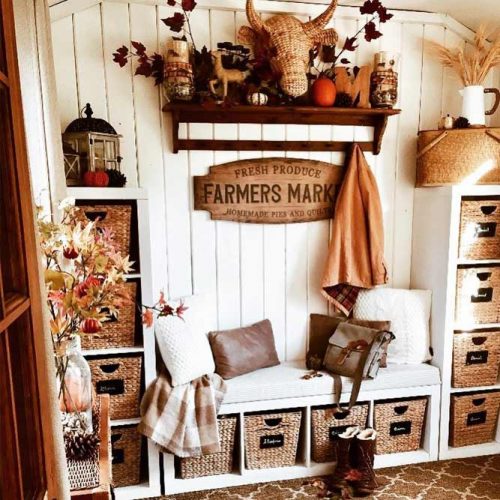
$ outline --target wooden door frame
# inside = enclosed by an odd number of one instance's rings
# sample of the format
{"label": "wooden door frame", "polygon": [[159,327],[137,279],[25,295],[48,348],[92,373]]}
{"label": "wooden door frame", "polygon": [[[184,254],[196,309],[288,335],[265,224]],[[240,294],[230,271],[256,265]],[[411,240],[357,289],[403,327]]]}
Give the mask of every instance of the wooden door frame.
{"label": "wooden door frame", "polygon": [[[28,259],[26,263],[28,278],[28,287],[31,304],[41,304],[41,307],[31,307],[30,313],[32,325],[39,325],[38,335],[34,335],[34,344],[39,401],[42,424],[42,432],[48,499],[66,500],[70,498],[65,458],[55,384],[55,372],[52,348],[48,326],[48,318],[45,308],[44,285],[41,265],[38,254],[38,259]],[[5,38],[13,41],[6,45],[6,57],[10,67],[9,77],[10,87],[14,90],[11,94],[13,139],[16,152],[16,164],[21,166],[17,171],[19,189],[26,194],[20,198],[21,217],[23,222],[22,234],[28,248],[39,248],[34,213],[34,208],[24,124],[24,118],[22,100],[20,89],[20,77],[17,63],[18,55],[17,51],[12,0],[0,0],[0,4],[6,20]],[[23,54],[22,57],[34,57],[34,54]],[[35,4],[40,2],[34,0]]]}

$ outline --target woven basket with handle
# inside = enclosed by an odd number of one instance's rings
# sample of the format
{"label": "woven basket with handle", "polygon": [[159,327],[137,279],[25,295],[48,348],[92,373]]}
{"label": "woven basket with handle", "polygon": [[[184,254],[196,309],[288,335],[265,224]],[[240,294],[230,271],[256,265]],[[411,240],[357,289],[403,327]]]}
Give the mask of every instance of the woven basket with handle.
{"label": "woven basket with handle", "polygon": [[464,183],[477,184],[500,184],[500,128],[471,128],[469,129],[441,130],[420,131],[418,138],[417,169],[417,186],[432,186]]}
{"label": "woven basket with handle", "polygon": [[456,299],[455,318],[457,322],[468,325],[473,324],[496,323],[500,321],[500,267],[465,267],[457,269],[457,286]]}
{"label": "woven basket with handle", "polygon": [[218,419],[218,426],[221,451],[217,453],[209,454],[198,457],[182,458],[179,459],[179,474],[182,479],[186,479],[214,475],[232,473],[233,465],[234,447],[237,419],[236,417],[223,417]]}
{"label": "woven basket with handle", "polygon": [[457,447],[494,441],[500,402],[500,391],[470,394],[452,395],[451,402],[450,435],[450,446]]}
{"label": "woven basket with handle", "polygon": [[312,416],[312,456],[314,461],[319,463],[336,461],[337,457],[337,451],[338,435],[345,431],[350,426],[359,426],[363,429],[366,425],[368,414],[368,404],[361,404],[353,406],[350,412],[339,412],[335,407],[317,408],[313,408],[311,412]]}
{"label": "woven basket with handle", "polygon": [[472,333],[464,332],[454,334],[453,345],[453,372],[452,381],[453,387],[468,387],[493,385],[497,382],[500,360],[500,331],[489,332],[476,332]]}
{"label": "woven basket with handle", "polygon": [[461,204],[460,238],[459,247],[459,257],[469,259],[495,259],[500,258],[500,197],[495,198],[469,199],[464,199]]}
{"label": "woven basket with handle", "polygon": [[140,480],[141,460],[141,436],[137,431],[136,426],[117,426],[112,428],[111,436],[112,454],[112,474],[114,486],[125,486],[139,484]]}
{"label": "woven basket with handle", "polygon": [[418,450],[420,448],[427,404],[427,398],[418,398],[414,399],[375,403],[374,408],[374,426],[378,433],[376,445],[376,454],[382,454],[395,453]]}
{"label": "woven basket with handle", "polygon": [[106,393],[110,394],[110,419],[119,419],[139,417],[139,408],[141,385],[141,376],[142,356],[124,356],[103,359],[99,358],[93,359],[88,359],[92,374],[92,381],[98,394]]}
{"label": "woven basket with handle", "polygon": [[290,466],[295,465],[301,420],[301,411],[285,412],[268,414],[248,415],[244,416],[244,424],[246,465],[248,469],[272,468]]}

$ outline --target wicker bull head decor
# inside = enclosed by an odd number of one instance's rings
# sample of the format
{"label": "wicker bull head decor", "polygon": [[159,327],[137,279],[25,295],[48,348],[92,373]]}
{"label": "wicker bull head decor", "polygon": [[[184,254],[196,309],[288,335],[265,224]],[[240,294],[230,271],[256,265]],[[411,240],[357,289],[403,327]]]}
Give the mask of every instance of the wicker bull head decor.
{"label": "wicker bull head decor", "polygon": [[284,14],[276,15],[267,20],[263,21],[255,10],[252,0],[246,0],[246,14],[251,27],[241,27],[239,34],[239,39],[245,43],[255,44],[258,39],[266,38],[276,54],[271,62],[274,68],[281,74],[280,85],[283,91],[289,96],[298,97],[308,91],[308,81],[306,76],[309,60],[309,52],[316,44],[335,45],[338,39],[338,35],[334,29],[324,29],[332,17],[337,5],[337,0],[333,0],[326,10],[316,18],[307,22],[303,22],[293,16]]}

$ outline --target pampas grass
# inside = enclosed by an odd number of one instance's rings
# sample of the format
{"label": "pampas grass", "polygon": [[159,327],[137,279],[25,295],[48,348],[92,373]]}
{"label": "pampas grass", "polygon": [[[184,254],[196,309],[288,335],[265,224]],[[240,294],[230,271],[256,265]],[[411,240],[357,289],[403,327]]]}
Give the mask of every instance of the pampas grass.
{"label": "pampas grass", "polygon": [[474,37],[474,41],[467,48],[463,45],[453,49],[447,48],[440,44],[433,42],[429,42],[432,50],[444,66],[450,68],[457,74],[464,86],[477,85],[482,85],[490,70],[496,66],[500,65],[500,33],[493,42],[488,42],[489,33],[485,25],[481,25],[478,29]]}

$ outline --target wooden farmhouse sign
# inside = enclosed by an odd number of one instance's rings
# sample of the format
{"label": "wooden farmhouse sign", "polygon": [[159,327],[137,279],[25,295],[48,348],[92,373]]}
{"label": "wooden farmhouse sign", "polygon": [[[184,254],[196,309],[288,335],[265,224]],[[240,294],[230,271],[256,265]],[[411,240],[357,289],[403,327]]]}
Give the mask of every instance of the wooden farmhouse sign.
{"label": "wooden farmhouse sign", "polygon": [[343,177],[343,167],[320,161],[288,158],[267,158],[263,159],[241,160],[211,167],[208,176],[194,176],[194,209],[210,211],[212,219],[256,223],[289,223],[315,221],[331,218],[338,188]]}

